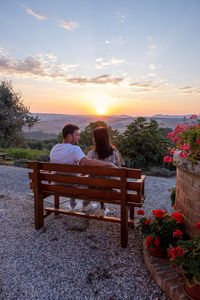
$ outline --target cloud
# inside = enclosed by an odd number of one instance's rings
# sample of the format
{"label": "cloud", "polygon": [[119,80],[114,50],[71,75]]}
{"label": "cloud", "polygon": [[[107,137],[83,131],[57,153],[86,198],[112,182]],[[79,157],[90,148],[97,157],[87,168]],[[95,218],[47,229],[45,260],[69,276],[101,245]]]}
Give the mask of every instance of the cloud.
{"label": "cloud", "polygon": [[41,11],[32,9],[27,7],[23,4],[19,2],[19,5],[25,9],[27,13],[33,16],[39,20],[43,20],[47,19],[47,16],[42,12]]}
{"label": "cloud", "polygon": [[88,78],[82,77],[76,78],[78,77],[74,78],[67,79],[67,82],[71,82],[71,83],[84,85],[87,84],[104,84],[102,85],[108,84],[117,85],[124,80],[124,78],[119,78],[121,77],[115,78],[114,79],[111,75],[105,74],[97,77],[92,78]]}
{"label": "cloud", "polygon": [[116,14],[122,24],[123,23],[126,21],[127,17],[127,15],[125,14],[119,13],[121,12],[116,12]]}
{"label": "cloud", "polygon": [[139,87],[137,86],[142,87],[148,87],[152,85],[152,81],[148,80],[150,81],[140,82],[134,82],[129,84],[130,86],[134,86]]}
{"label": "cloud", "polygon": [[150,64],[149,67],[150,70],[155,70],[156,68],[157,67],[153,64]]}
{"label": "cloud", "polygon": [[135,88],[131,91],[134,92],[147,92],[152,91],[150,92],[163,90],[163,88],[155,84],[153,84],[153,82],[149,80],[150,81],[138,82],[134,82],[129,84],[129,86]]}
{"label": "cloud", "polygon": [[124,63],[124,60],[123,59],[115,58],[110,59],[112,60],[107,60],[107,61],[103,58],[97,58],[96,61],[97,62],[96,67],[97,69],[101,69],[110,65],[118,65]]}
{"label": "cloud", "polygon": [[75,22],[76,21],[61,20],[57,23],[59,23],[59,26],[67,30],[72,31],[80,27],[79,23]]}
{"label": "cloud", "polygon": [[83,77],[73,77],[68,74],[68,70],[69,71],[78,67],[78,64],[72,64],[66,65],[57,63],[57,57],[50,53],[51,54],[42,54],[30,56],[22,60],[18,60],[4,56],[0,56],[0,75],[8,74],[14,76],[32,78],[51,80],[56,80],[67,83],[81,85],[91,84],[96,85],[104,85],[108,84],[117,85],[121,83],[124,79],[123,77],[113,77],[109,74],[105,74],[100,76],[91,78]]}
{"label": "cloud", "polygon": [[179,95],[180,94],[186,94],[184,95],[189,94],[195,94],[196,93],[194,88],[190,86],[186,86],[184,87],[178,88]]}

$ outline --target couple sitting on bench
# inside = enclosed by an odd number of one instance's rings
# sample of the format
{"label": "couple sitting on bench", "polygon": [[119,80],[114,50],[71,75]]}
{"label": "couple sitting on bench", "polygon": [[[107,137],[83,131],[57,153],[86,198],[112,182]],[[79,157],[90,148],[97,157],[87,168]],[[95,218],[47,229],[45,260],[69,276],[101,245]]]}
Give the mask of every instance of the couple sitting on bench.
{"label": "couple sitting on bench", "polygon": [[[62,130],[63,142],[62,144],[56,144],[52,149],[50,155],[50,159],[51,163],[59,163],[64,164],[77,165],[80,163],[89,166],[119,167],[124,166],[125,164],[120,154],[117,150],[111,143],[108,132],[107,128],[99,127],[94,130],[93,137],[94,149],[90,151],[87,156],[86,156],[78,145],[79,139],[80,139],[79,132],[79,126],[71,124],[66,124]],[[83,203],[82,211],[85,212],[96,209],[98,204],[91,204],[89,200],[84,200]],[[105,208],[104,203],[101,203],[101,209],[99,215],[106,216],[109,212],[108,208]],[[77,203],[75,198],[70,198],[70,210],[75,212],[75,207]]]}

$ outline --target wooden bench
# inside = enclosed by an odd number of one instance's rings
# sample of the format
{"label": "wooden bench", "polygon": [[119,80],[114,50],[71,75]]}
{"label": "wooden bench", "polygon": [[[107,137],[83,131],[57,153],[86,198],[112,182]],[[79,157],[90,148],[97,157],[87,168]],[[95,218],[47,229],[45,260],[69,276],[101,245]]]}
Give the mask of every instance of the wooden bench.
{"label": "wooden bench", "polygon": [[[44,218],[51,213],[83,217],[121,223],[121,245],[123,248],[127,247],[128,239],[128,224],[134,226],[134,207],[141,207],[145,199],[144,190],[145,176],[141,175],[141,170],[126,168],[115,168],[83,166],[73,165],[57,164],[42,162],[34,162],[28,161],[28,168],[34,170],[29,172],[29,178],[31,179],[30,186],[34,193],[35,229],[40,229],[44,224]],[[120,206],[121,211],[120,218],[112,217],[102,217],[98,215],[88,214],[80,212],[71,212],[59,208],[59,196],[70,198],[73,198],[98,202],[108,203]],[[51,195],[54,195],[54,208],[46,207],[44,208],[44,203],[43,199]],[[79,174],[88,174],[88,177],[82,176],[76,176]],[[107,178],[98,178],[98,176],[111,176]],[[63,174],[59,173],[66,173],[69,175]],[[46,214],[43,213],[45,209]]]}

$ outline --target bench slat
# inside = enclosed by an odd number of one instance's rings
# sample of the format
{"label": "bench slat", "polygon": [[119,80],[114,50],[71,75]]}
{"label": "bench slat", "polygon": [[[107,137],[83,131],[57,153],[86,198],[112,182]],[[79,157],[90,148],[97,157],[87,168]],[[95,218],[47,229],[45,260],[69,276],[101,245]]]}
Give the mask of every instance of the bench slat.
{"label": "bench slat", "polygon": [[[100,216],[91,214],[87,214],[79,212],[71,212],[64,210],[60,209],[56,209],[48,207],[46,207],[45,210],[46,211],[50,213],[55,213],[55,212],[67,215],[82,217],[87,218],[95,219],[105,221],[113,222],[117,223],[121,223],[121,219],[116,217],[109,217],[105,216],[105,217]],[[132,220],[128,220],[128,224],[130,225],[134,225],[134,222]]]}
{"label": "bench slat", "polygon": [[[113,179],[109,178],[103,179],[105,178],[80,177],[82,176],[70,176],[62,174],[42,173],[40,173],[40,179],[42,180],[58,182],[62,183],[75,184],[90,186],[98,187],[103,188],[103,187],[112,188],[120,188],[121,185],[120,180]],[[137,181],[135,182],[127,182],[127,189],[129,190],[140,191],[141,189],[141,183]],[[33,179],[34,176],[32,172],[29,172],[29,179]]]}
{"label": "bench slat", "polygon": [[[127,177],[134,178],[138,179],[141,178],[141,170],[121,168],[100,167],[87,166],[71,165],[62,164],[46,163],[40,162],[42,163],[38,163],[38,168],[41,170],[53,171],[60,172],[67,172],[72,173],[89,174],[98,176],[108,176],[121,177],[122,170],[125,169],[127,170]],[[34,169],[35,163],[30,161],[27,164],[29,169]]]}

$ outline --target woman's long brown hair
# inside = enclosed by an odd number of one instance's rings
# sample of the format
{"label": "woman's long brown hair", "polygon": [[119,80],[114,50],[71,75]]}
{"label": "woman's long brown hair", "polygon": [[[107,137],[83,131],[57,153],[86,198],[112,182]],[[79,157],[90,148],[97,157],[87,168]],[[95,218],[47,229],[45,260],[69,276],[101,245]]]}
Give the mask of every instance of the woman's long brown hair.
{"label": "woman's long brown hair", "polygon": [[113,149],[115,149],[115,148],[111,143],[107,128],[103,127],[99,127],[94,130],[93,135],[95,143],[95,151],[97,152],[99,159],[104,159],[108,157],[113,154]]}

